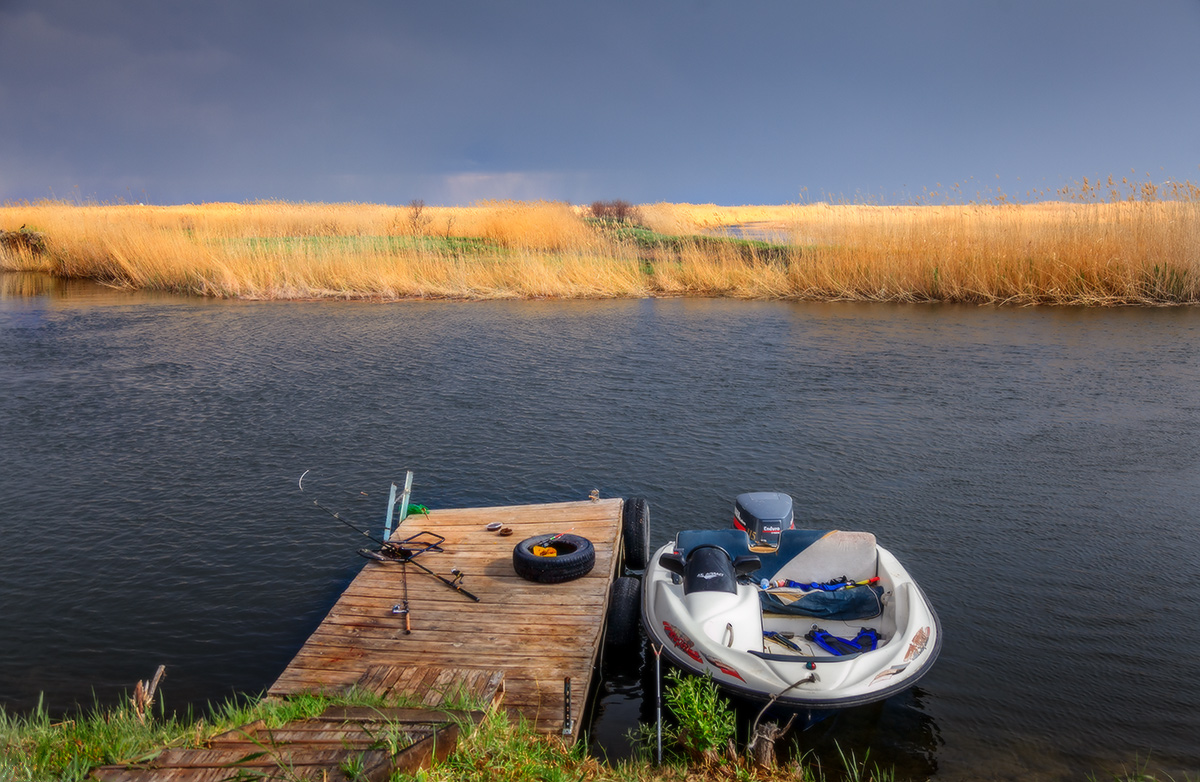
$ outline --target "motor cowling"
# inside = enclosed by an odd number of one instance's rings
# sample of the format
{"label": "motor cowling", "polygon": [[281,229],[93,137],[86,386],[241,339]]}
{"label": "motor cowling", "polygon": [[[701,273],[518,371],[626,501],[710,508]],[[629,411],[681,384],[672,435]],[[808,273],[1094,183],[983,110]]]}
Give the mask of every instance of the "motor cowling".
{"label": "motor cowling", "polygon": [[794,519],[793,500],[789,495],[777,492],[752,492],[738,495],[735,500],[733,527],[747,532],[752,547],[774,549],[778,548],[782,531],[794,529]]}

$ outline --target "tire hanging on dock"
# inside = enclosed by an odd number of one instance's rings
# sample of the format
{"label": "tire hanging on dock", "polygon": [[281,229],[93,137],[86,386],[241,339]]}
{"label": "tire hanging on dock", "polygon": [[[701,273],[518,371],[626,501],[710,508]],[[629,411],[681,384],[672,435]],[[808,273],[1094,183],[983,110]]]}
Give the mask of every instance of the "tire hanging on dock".
{"label": "tire hanging on dock", "polygon": [[[595,550],[591,541],[578,535],[562,534],[557,536],[551,535],[540,535],[523,540],[513,548],[513,566],[518,575],[528,580],[540,583],[560,583],[581,577],[591,571],[595,563]],[[553,548],[555,553],[552,557],[533,553],[534,546],[540,548]]]}
{"label": "tire hanging on dock", "polygon": [[643,571],[647,565],[649,554],[649,503],[643,498],[631,498],[624,501],[622,516],[622,526],[624,565],[627,570]]}
{"label": "tire hanging on dock", "polygon": [[640,639],[639,629],[640,625],[640,594],[641,584],[639,579],[629,576],[623,576],[615,579],[611,585],[605,637],[606,648],[621,650],[625,650],[636,644]]}

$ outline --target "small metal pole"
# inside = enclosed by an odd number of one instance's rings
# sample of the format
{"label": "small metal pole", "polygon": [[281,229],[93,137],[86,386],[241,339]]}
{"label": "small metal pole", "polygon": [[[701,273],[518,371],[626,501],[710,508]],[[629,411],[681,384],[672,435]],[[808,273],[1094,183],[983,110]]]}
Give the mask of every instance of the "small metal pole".
{"label": "small metal pole", "polygon": [[657,744],[656,765],[662,766],[662,698],[661,675],[661,654],[664,647],[651,644],[653,650],[656,658],[656,724]]}
{"label": "small metal pole", "polygon": [[400,500],[401,504],[399,519],[397,523],[397,526],[407,518],[409,502],[413,480],[413,475],[412,471],[406,471],[406,477],[403,492]]}
{"label": "small metal pole", "polygon": [[564,712],[563,735],[568,736],[573,734],[573,721],[571,715],[571,677],[564,677]]}

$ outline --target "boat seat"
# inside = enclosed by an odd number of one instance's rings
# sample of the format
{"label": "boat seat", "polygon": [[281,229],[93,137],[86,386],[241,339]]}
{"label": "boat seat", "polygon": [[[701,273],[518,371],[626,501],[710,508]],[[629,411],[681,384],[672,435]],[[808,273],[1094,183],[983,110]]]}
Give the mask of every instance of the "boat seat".
{"label": "boat seat", "polygon": [[[829,581],[844,576],[855,582],[877,576],[877,545],[875,536],[871,532],[834,530],[824,534],[782,562],[770,579],[788,579],[804,583]],[[781,543],[780,553],[785,549]]]}
{"label": "boat seat", "polygon": [[744,530],[726,528],[713,530],[691,530],[678,532],[675,549],[685,559],[692,550],[704,546],[714,546],[725,550],[734,561],[741,556],[753,554],[761,560],[761,567],[753,576],[756,580],[763,578],[771,580],[788,579],[806,583],[827,581],[845,576],[857,581],[877,576],[876,538],[871,532],[831,530],[783,530],[777,551],[751,550],[749,538]]}
{"label": "boat seat", "polygon": [[764,578],[773,579],[779,567],[792,559],[813,543],[830,533],[822,530],[786,530],[782,532],[778,549],[772,551],[752,547],[746,531],[732,528],[710,530],[689,530],[679,532],[676,539],[675,551],[686,559],[692,550],[706,546],[713,546],[724,549],[735,562],[739,557],[750,555],[757,556],[761,562],[761,567],[751,575],[756,580]]}

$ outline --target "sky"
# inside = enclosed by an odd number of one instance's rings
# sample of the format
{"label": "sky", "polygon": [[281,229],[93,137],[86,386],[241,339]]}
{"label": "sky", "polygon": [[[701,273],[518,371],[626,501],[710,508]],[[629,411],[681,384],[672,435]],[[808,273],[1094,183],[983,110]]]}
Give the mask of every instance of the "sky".
{"label": "sky", "polygon": [[489,199],[767,204],[839,200],[900,202],[955,188],[967,201],[1002,193],[1023,199],[1097,176],[1200,182],[1200,0],[744,0],[534,1],[396,0],[0,0],[0,203],[54,199],[165,204],[266,200],[464,205]]}

